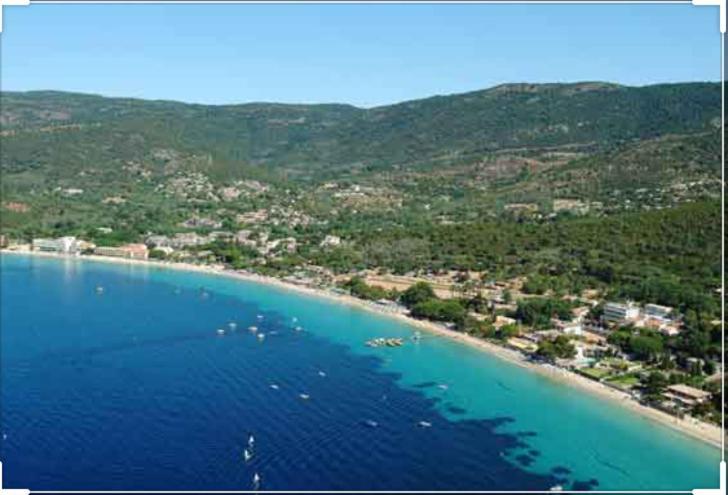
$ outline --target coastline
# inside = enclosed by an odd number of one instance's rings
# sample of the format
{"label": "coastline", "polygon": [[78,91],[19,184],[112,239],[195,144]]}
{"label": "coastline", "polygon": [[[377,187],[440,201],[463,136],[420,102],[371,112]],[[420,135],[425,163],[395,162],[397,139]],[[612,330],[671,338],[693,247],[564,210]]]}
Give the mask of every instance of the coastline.
{"label": "coastline", "polygon": [[520,353],[472,336],[450,330],[434,322],[415,319],[404,314],[388,311],[371,303],[346,294],[338,294],[326,290],[297,285],[274,277],[264,276],[248,272],[240,272],[227,269],[221,266],[209,266],[186,263],[149,260],[137,260],[94,255],[72,256],[54,253],[37,252],[28,250],[13,250],[1,249],[0,253],[61,259],[88,260],[110,263],[144,266],[220,276],[257,283],[272,285],[278,288],[327,299],[334,302],[356,307],[395,319],[410,326],[424,330],[434,335],[460,342],[539,374],[565,386],[571,386],[621,405],[642,417],[658,422],[688,436],[720,449],[722,445],[722,432],[720,427],[691,419],[681,419],[670,415],[662,411],[640,404],[628,394],[564,369],[549,365],[530,362]]}

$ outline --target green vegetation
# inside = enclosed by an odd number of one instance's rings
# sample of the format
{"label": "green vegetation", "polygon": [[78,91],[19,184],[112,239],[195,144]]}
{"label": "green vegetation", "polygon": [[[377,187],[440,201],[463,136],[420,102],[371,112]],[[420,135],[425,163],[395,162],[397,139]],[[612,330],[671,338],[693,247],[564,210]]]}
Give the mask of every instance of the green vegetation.
{"label": "green vegetation", "polygon": [[539,343],[536,353],[539,357],[548,361],[554,361],[558,358],[567,359],[573,358],[576,354],[576,350],[573,344],[567,335],[559,335],[552,339],[545,339],[540,342]]}
{"label": "green vegetation", "polygon": [[388,298],[392,298],[396,299],[397,296],[380,287],[367,285],[361,277],[353,277],[341,285],[343,289],[347,289],[350,293],[352,295],[359,298],[367,300],[376,300]]}
{"label": "green vegetation", "polygon": [[551,318],[555,317],[564,320],[570,320],[572,305],[568,302],[563,300],[550,298],[531,298],[520,300],[517,305],[516,316],[521,322],[538,329],[544,329],[552,327]]}

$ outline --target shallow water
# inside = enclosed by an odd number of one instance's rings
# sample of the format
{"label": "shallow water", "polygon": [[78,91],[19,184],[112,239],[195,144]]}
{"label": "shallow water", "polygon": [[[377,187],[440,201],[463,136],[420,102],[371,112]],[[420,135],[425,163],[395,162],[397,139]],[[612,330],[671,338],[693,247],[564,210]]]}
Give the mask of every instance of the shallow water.
{"label": "shallow water", "polygon": [[[717,486],[719,451],[627,410],[457,342],[423,333],[422,341],[397,348],[368,349],[363,341],[376,336],[410,338],[415,328],[368,311],[274,287],[222,277],[149,267],[7,255],[1,261],[2,445],[5,486],[36,489],[250,489],[254,473],[260,473],[262,489],[477,490],[547,489],[557,484],[569,489],[681,490]],[[252,459],[246,463],[242,455],[251,432],[255,437]],[[252,324],[267,336],[262,341],[246,329]]]}

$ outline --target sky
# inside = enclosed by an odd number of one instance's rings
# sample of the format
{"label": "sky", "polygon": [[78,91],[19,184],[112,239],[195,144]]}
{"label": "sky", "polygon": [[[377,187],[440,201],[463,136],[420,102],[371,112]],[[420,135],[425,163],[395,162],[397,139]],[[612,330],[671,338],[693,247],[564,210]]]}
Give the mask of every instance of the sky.
{"label": "sky", "polygon": [[215,104],[260,101],[294,103],[345,103],[369,107],[436,95],[471,91],[509,82],[547,82],[606,81],[630,85],[691,81],[718,81],[720,77],[720,42],[717,7],[694,7],[688,4],[658,5],[431,5],[316,5],[58,5],[36,4],[26,7],[5,7],[0,43],[0,86],[7,91],[50,89],[109,95]]}

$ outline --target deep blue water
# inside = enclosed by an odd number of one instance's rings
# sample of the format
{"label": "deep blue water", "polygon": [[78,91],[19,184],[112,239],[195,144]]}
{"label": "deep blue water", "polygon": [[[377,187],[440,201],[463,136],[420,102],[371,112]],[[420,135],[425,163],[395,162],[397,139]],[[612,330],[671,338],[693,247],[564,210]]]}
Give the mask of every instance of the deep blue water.
{"label": "deep blue water", "polygon": [[[1,259],[1,451],[5,487],[40,489],[250,489],[253,474],[260,473],[262,489],[475,490],[547,489],[557,484],[574,489],[687,489],[718,486],[718,451],[623,409],[463,345],[430,335],[397,349],[371,349],[362,344],[373,336],[411,336],[412,327],[362,310],[268,286],[200,274],[144,267],[9,255]],[[250,433],[255,436],[254,457],[246,464],[242,453]],[[267,337],[261,342],[246,327],[256,325]]]}

